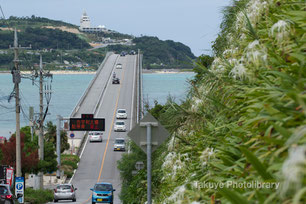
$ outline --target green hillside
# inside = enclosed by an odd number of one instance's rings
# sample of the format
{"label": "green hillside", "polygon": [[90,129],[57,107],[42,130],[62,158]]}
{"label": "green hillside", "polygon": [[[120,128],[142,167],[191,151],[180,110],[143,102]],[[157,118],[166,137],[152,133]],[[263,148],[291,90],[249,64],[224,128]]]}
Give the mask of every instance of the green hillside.
{"label": "green hillside", "polygon": [[[258,203],[269,204],[306,203],[306,97],[305,93],[306,87],[305,50],[306,40],[305,33],[306,27],[305,0],[236,0],[223,11],[224,15],[220,33],[214,44],[215,58],[211,65],[200,57],[195,68],[197,75],[192,81],[187,100],[178,105],[170,100],[163,106],[157,104],[150,112],[171,132],[171,138],[153,154],[152,189],[154,203],[183,203],[202,204],[213,203],[254,204]],[[124,203],[146,203],[146,169],[140,170],[136,176],[132,174],[136,161],[142,161],[146,164],[144,152],[132,144],[132,153],[124,155],[118,165],[123,181],[121,197]]]}
{"label": "green hillside", "polygon": [[[0,55],[0,68],[7,69],[8,65],[12,63],[12,59],[11,52],[7,50],[9,46],[13,44],[13,36],[12,28],[16,28],[18,32],[18,36],[19,44],[23,46],[27,46],[31,45],[33,50],[38,50],[49,49],[51,53],[45,53],[44,57],[47,63],[51,64],[62,64],[63,60],[75,63],[79,62],[83,64],[95,64],[94,67],[97,68],[98,63],[101,62],[106,51],[113,51],[119,53],[122,51],[141,50],[144,55],[144,68],[158,68],[162,69],[169,68],[192,68],[193,61],[195,58],[189,47],[181,43],[170,40],[163,41],[155,37],[148,36],[136,38],[130,35],[119,33],[114,31],[110,31],[101,33],[83,33],[78,31],[78,26],[63,22],[35,16],[27,17],[17,17],[11,16],[9,19],[0,19],[0,49],[4,50]],[[110,45],[105,48],[96,50],[84,50],[92,47],[89,42],[98,43],[106,40],[115,42],[119,45]],[[37,57],[32,58],[32,54],[26,54],[28,63],[37,63]],[[121,45],[125,39],[132,39],[133,45]],[[87,52],[87,54],[79,57],[75,54],[78,50],[82,50],[82,53]],[[90,58],[84,57],[90,55]]]}
{"label": "green hillside", "polygon": [[143,37],[137,37],[133,39],[133,43],[136,44],[132,46],[114,45],[109,46],[105,49],[112,50],[118,53],[125,51],[129,52],[129,51],[133,50],[137,51],[139,48],[143,54],[143,58],[144,68],[152,69],[157,68],[192,68],[195,57],[191,51],[189,47],[179,42],[175,42],[171,40],[165,40],[167,41],[160,40],[156,37],[145,36]]}

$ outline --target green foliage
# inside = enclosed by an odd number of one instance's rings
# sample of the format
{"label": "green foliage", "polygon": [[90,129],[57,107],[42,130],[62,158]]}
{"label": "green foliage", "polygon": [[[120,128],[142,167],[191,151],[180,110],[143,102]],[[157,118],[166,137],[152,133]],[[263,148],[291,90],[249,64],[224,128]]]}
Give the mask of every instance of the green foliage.
{"label": "green foliage", "polygon": [[45,142],[44,145],[44,160],[39,161],[39,169],[45,173],[51,173],[57,170],[57,163],[56,159],[57,157],[55,153],[55,148],[53,144],[49,142]]}
{"label": "green foliage", "polygon": [[112,45],[102,49],[112,50],[118,53],[125,51],[137,50],[140,49],[143,54],[144,58],[143,57],[144,68],[150,69],[159,68],[175,68],[173,69],[182,68],[192,68],[192,62],[195,57],[191,51],[189,47],[181,43],[170,40],[163,41],[155,37],[143,36],[145,37],[139,37],[133,39],[134,46]]}
{"label": "green foliage", "polygon": [[77,28],[77,26],[61,21],[52,20],[47,18],[39,17],[33,15],[30,17],[21,17],[11,16],[7,19],[0,19],[0,27],[11,27],[19,29],[23,29],[26,27],[34,27],[51,26],[49,25],[58,26],[64,26],[72,28]]}
{"label": "green foliage", "polygon": [[63,154],[61,156],[61,170],[64,170],[64,174],[67,175],[68,178],[72,177],[74,170],[77,169],[77,164],[80,160],[78,156],[77,155],[73,155]]}
{"label": "green foliage", "polygon": [[[265,3],[261,0],[238,0],[233,2],[233,6],[226,9],[221,31],[214,45],[214,50],[217,55],[211,65],[207,66],[199,59],[196,65],[197,74],[196,79],[192,80],[188,98],[180,105],[169,103],[164,106],[153,109],[153,113],[157,115],[159,120],[172,134],[170,139],[153,160],[153,172],[157,172],[156,177],[160,180],[154,180],[153,197],[154,203],[209,203],[218,200],[223,203],[305,203],[305,188],[306,184],[305,167],[306,136],[305,132],[306,122],[306,100],[305,93],[306,77],[304,47],[305,43],[305,14],[301,14],[305,9],[304,1],[294,0],[278,1],[270,0]],[[200,185],[204,183],[221,183],[226,185],[227,182],[240,183],[250,183],[254,182],[274,184],[273,188],[266,188],[225,186],[225,188],[213,188]],[[128,188],[139,188],[134,182],[145,182],[145,177],[140,175],[132,179]],[[134,195],[134,201],[144,201],[146,196],[141,193]]]}
{"label": "green foliage", "polygon": [[[56,148],[56,125],[52,125],[54,124],[50,121],[48,123],[47,121],[46,128],[45,139],[52,144],[53,144],[54,148]],[[68,142],[68,137],[66,131],[64,131],[62,130],[60,134],[61,134],[61,153],[62,153],[70,148],[70,146]]]}
{"label": "green foliage", "polygon": [[[75,49],[90,48],[90,45],[85,41],[81,39],[75,34],[68,32],[62,31],[58,29],[36,28],[31,27],[27,27],[24,31],[20,31],[18,37],[19,41],[18,42],[22,45],[27,46],[31,45],[33,49]],[[13,36],[13,32],[0,31],[0,36],[1,40],[0,49],[6,49],[12,44],[14,35]]]}
{"label": "green foliage", "polygon": [[[146,164],[146,155],[134,142],[130,142],[129,145],[130,145],[131,153],[129,154],[126,153],[122,155],[122,157],[118,162],[117,166],[120,172],[120,173],[122,180],[122,186],[123,186],[120,194],[120,198],[123,202],[124,203],[135,203],[135,194],[137,191],[137,194],[141,193],[143,194],[140,189],[145,185],[143,181],[139,182],[138,181],[139,181],[143,179],[141,171],[136,175],[134,176],[132,175],[132,171],[135,170],[135,165],[137,161],[143,161],[144,164]],[[134,177],[137,178],[137,183],[135,180],[134,182]],[[130,183],[133,181],[133,184]]]}
{"label": "green foliage", "polygon": [[30,188],[25,188],[25,202],[30,202],[28,203],[36,204],[47,203],[53,201],[53,191],[48,189],[44,190],[34,190]]}

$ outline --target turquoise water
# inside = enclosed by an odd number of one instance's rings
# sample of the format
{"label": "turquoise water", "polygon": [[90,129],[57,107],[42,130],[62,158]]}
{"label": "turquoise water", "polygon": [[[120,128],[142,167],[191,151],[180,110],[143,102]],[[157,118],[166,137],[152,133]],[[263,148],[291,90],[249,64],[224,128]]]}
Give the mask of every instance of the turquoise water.
{"label": "turquoise water", "polygon": [[[49,108],[49,115],[47,115],[46,120],[55,123],[56,115],[61,115],[65,117],[68,117],[77,103],[90,82],[95,75],[89,74],[68,74],[66,75],[53,75],[52,84],[52,96]],[[168,96],[170,95],[175,98],[175,102],[179,102],[185,98],[188,87],[187,80],[192,78],[194,74],[190,73],[160,74],[155,73],[151,74],[143,74],[143,91],[144,101],[148,102],[152,107],[154,100],[156,100],[163,105],[166,101]],[[11,133],[15,132],[15,100],[13,97],[9,104],[6,98],[10,95],[14,88],[11,74],[0,74],[0,136],[8,137]],[[39,89],[36,81],[36,85],[32,85],[32,81],[28,79],[22,79],[20,86],[21,108],[22,106],[21,115],[21,127],[24,126],[29,125],[28,114],[29,116],[29,107],[34,105],[34,112],[39,112]]]}
{"label": "turquoise water", "polygon": [[175,102],[180,103],[181,100],[185,99],[189,85],[188,80],[193,79],[194,73],[171,73],[164,74],[160,73],[154,73],[150,74],[143,74],[143,98],[145,103],[149,103],[151,108],[154,103],[155,99],[161,104],[165,104],[165,103],[170,95],[175,101]]}

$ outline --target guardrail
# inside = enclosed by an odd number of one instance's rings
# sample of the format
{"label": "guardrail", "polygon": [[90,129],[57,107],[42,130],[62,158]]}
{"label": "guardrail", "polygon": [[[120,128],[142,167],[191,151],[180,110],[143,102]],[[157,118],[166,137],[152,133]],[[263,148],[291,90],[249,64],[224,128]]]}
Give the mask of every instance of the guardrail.
{"label": "guardrail", "polygon": [[[101,102],[101,100],[107,87],[107,85],[109,82],[111,78],[112,73],[113,75],[113,69],[110,73],[110,74],[106,83],[104,87],[103,88],[103,89],[98,98],[98,100],[95,107],[94,106],[93,114],[96,114],[96,112]],[[119,54],[114,62],[113,67],[114,67],[117,62],[119,56]]]}
{"label": "guardrail", "polygon": [[97,78],[104,66],[109,57],[109,56],[113,54],[113,52],[108,52],[105,57],[98,70],[96,73],[95,77],[92,80],[87,88],[84,92],[82,96],[73,110],[70,115],[70,117],[74,117],[77,112],[82,104],[89,91]]}

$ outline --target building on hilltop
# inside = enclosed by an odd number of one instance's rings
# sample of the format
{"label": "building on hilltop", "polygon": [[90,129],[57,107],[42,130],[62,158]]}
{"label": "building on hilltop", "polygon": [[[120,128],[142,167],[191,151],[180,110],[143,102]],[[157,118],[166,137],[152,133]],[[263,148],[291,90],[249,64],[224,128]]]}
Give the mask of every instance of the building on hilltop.
{"label": "building on hilltop", "polygon": [[83,32],[95,33],[96,32],[108,32],[108,31],[105,27],[105,26],[98,25],[100,26],[96,27],[91,27],[90,19],[88,15],[87,15],[85,11],[84,12],[80,20],[80,25],[79,30]]}

